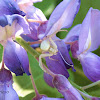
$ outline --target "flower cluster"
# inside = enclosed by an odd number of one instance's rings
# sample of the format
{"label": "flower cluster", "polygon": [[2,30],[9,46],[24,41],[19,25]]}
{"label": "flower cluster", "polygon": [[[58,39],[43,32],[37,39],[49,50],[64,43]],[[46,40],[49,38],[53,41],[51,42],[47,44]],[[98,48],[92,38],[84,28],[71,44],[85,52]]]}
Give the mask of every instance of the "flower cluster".
{"label": "flower cluster", "polygon": [[[100,23],[99,25],[100,17],[100,11],[96,9],[90,8],[85,18],[82,23],[82,24],[77,25],[73,28],[72,29],[64,39],[61,39],[55,35],[60,31],[68,31],[66,30],[60,30],[64,28],[66,28],[67,29],[71,27],[75,17],[79,10],[81,1],[79,0],[64,0],[59,4],[57,6],[52,13],[48,21],[45,16],[40,9],[37,8],[32,4],[36,2],[40,2],[43,0],[1,0],[0,3],[0,28],[1,32],[0,39],[0,43],[3,47],[2,68],[1,66],[0,74],[0,100],[19,100],[17,93],[15,91],[12,86],[12,76],[11,72],[15,73],[17,77],[18,76],[23,75],[23,73],[25,73],[31,77],[36,94],[36,96],[32,99],[35,100],[84,100],[84,96],[92,100],[96,100],[100,99],[100,98],[94,97],[87,94],[85,92],[82,88],[81,90],[75,88],[69,81],[68,79],[70,75],[69,74],[68,70],[71,68],[73,72],[76,72],[74,65],[69,54],[69,49],[72,53],[72,56],[80,61],[83,68],[83,70],[88,79],[92,81],[93,82],[99,81],[100,79],[100,63],[99,61],[100,57],[93,53],[91,52],[98,48],[100,44],[99,41],[99,29]],[[57,89],[59,93],[63,94],[63,98],[59,98],[55,97],[52,98],[45,95],[40,95],[37,90],[31,74],[31,68],[29,68],[29,62],[27,52],[28,50],[30,53],[30,49],[33,50],[31,53],[37,52],[37,56],[33,54],[33,56],[38,60],[40,68],[44,71],[44,79],[47,84],[52,87]],[[39,47],[41,51],[41,54],[38,54],[38,52],[34,49],[38,47]],[[20,41],[16,41],[18,40],[15,38],[21,36]],[[8,91],[10,93],[3,94],[1,91],[6,92]],[[46,63],[42,61],[43,59],[44,57],[46,62]],[[20,43],[20,42],[24,41],[24,43]],[[4,68],[6,66],[9,70],[5,68]]]}

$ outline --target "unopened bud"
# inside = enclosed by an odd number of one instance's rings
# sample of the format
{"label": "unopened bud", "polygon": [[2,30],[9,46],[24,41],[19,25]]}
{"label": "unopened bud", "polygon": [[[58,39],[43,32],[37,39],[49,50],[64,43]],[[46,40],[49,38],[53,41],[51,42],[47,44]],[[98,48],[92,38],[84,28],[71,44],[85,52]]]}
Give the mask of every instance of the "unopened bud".
{"label": "unopened bud", "polygon": [[0,71],[0,100],[19,100],[18,96],[16,92],[13,88],[12,83],[13,83],[12,76],[11,72],[8,70],[4,68],[3,67]]}

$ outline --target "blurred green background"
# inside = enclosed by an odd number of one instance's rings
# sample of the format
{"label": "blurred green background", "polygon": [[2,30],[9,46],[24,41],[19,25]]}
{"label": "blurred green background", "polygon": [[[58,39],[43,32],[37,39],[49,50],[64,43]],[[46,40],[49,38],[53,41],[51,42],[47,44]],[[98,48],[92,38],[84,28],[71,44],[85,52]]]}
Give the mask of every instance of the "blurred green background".
{"label": "blurred green background", "polygon": [[[41,94],[45,94],[50,97],[62,97],[62,95],[61,94],[57,92],[57,90],[50,87],[44,82],[43,77],[43,72],[40,68],[37,61],[29,54],[27,55],[29,55],[30,65],[32,70],[32,74],[34,77],[37,88]],[[17,77],[13,74],[14,79],[14,83],[13,85],[18,94],[20,98],[20,100],[31,100],[34,96],[35,95],[34,90],[31,83],[30,76],[27,76],[26,74],[23,76],[17,76]],[[86,15],[90,7],[93,7],[95,9],[99,9],[100,11],[100,0],[81,0],[81,4],[79,12],[76,16],[74,21],[72,27],[68,29],[68,31],[74,26],[77,24],[83,23],[82,22]],[[81,63],[76,60],[72,58],[73,62],[75,66],[76,72],[72,72],[71,69],[69,70],[70,76],[70,80],[71,80],[77,84],[78,85],[82,86],[90,84],[91,82],[84,74],[82,70],[82,68],[80,64]],[[43,2],[39,2],[34,4],[34,6],[41,9],[47,18],[48,20],[49,18],[49,17],[52,12],[57,5],[62,1],[64,0],[43,0]],[[100,97],[100,85],[98,85],[92,88],[87,89],[86,91],[90,94],[94,96],[96,96]],[[65,32],[60,32],[56,35],[62,39],[68,34]],[[0,46],[0,60],[1,62],[2,52],[2,46]],[[95,51],[93,52],[99,55],[100,49],[99,49]]]}

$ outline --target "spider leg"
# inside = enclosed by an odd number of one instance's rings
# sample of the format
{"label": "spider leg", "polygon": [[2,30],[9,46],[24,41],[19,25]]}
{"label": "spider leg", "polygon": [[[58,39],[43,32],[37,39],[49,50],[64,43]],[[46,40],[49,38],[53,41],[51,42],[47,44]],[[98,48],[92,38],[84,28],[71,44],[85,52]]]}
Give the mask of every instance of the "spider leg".
{"label": "spider leg", "polygon": [[49,59],[52,60],[59,61],[55,59],[54,59],[49,56]]}
{"label": "spider leg", "polygon": [[53,46],[53,47],[56,51],[57,52],[58,51],[56,43],[50,38],[49,38],[51,43]]}
{"label": "spider leg", "polygon": [[42,63],[42,58],[53,56],[53,54],[41,54],[39,57],[39,65],[44,72],[46,72],[46,71]]}

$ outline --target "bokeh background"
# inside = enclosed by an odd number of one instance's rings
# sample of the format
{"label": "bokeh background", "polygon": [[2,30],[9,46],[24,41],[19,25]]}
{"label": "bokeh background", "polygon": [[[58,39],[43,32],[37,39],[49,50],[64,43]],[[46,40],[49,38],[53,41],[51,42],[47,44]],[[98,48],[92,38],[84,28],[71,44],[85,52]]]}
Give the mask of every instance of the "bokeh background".
{"label": "bokeh background", "polygon": [[[37,88],[39,92],[39,93],[44,94],[45,94],[50,97],[62,97],[62,95],[54,88],[49,87],[44,81],[43,76],[43,72],[40,68],[37,61],[28,53],[30,64],[30,66],[32,70],[32,74],[34,78]],[[13,84],[14,88],[17,92],[20,98],[20,100],[31,100],[35,95],[34,90],[31,83],[30,76],[28,76],[25,74],[22,76],[15,76],[13,73],[14,82]],[[100,11],[100,0],[81,0],[81,4],[79,12],[76,16],[72,26],[71,28],[67,29],[68,31],[74,26],[78,24],[81,24],[87,13],[90,7],[93,7],[95,9],[99,9]],[[72,58],[73,62],[75,66],[76,72],[72,72],[72,71],[73,70],[69,69],[70,76],[69,79],[76,83],[76,84],[80,86],[84,86],[89,84],[92,83],[84,74],[82,70],[81,63],[76,60]],[[47,17],[48,20],[50,16],[50,15],[56,6],[62,1],[64,0],[43,0],[43,2],[39,2],[34,4],[34,6],[41,9],[46,17]],[[91,95],[100,97],[100,85],[98,85],[92,88],[87,89],[86,91]],[[60,32],[56,35],[60,38],[63,39],[67,34],[67,32]],[[2,46],[0,46],[0,62],[2,58]],[[95,51],[93,52],[97,54],[100,56],[100,49],[99,49]],[[86,100],[88,100],[87,98]],[[71,53],[70,54],[71,56]],[[91,69],[91,66],[90,67]]]}

